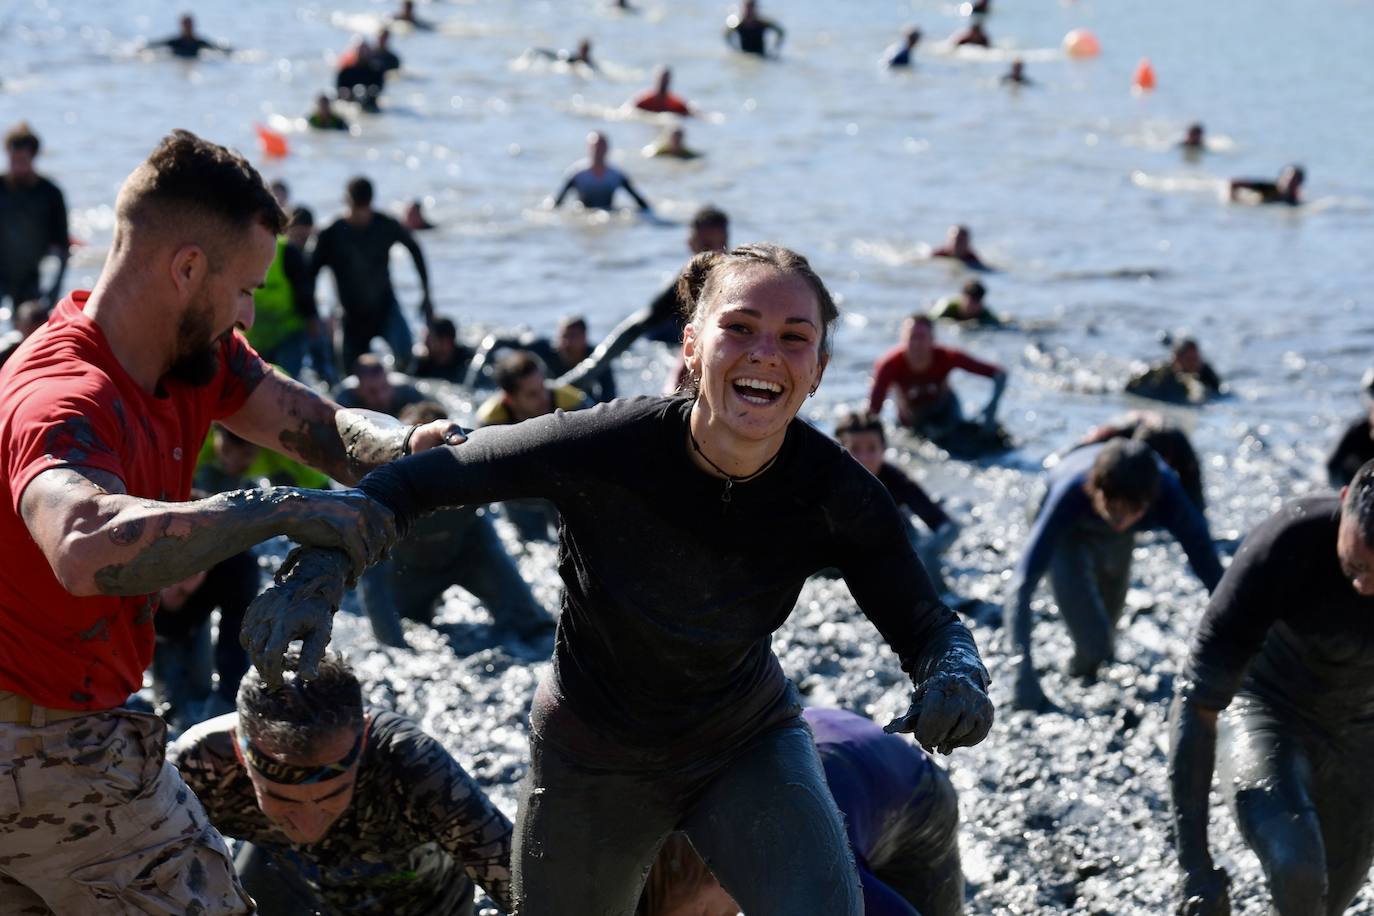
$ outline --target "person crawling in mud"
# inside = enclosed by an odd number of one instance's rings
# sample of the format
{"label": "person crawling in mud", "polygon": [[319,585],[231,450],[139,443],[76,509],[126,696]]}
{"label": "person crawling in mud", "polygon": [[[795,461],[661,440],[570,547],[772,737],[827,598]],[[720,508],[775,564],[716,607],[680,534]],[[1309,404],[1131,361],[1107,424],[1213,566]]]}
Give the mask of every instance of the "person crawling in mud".
{"label": "person crawling in mud", "polygon": [[[25,829],[0,830],[0,895],[11,912],[94,913],[112,909],[247,914],[251,906],[230,869],[225,846],[174,769],[162,765],[166,726],[159,718],[124,709],[153,656],[158,592],[276,535],[342,549],[354,576],[387,547],[393,526],[385,509],[355,493],[281,488],[238,490],[188,502],[195,459],[213,419],[242,436],[351,483],[382,462],[440,443],[449,430],[447,421],[416,429],[364,411],[348,411],[266,366],[237,330],[252,325],[254,290],[262,284],[287,218],[255,170],[237,154],[183,131],[170,133],[124,183],[117,197],[112,247],[95,290],[71,294],[0,370],[0,688],[0,759],[7,763],[5,782],[19,786]],[[283,649],[295,626],[289,612],[263,637]],[[15,792],[0,796],[0,823],[14,824],[20,813]]]}
{"label": "person crawling in mud", "polygon": [[997,427],[996,411],[1006,387],[1007,373],[1002,367],[979,360],[960,350],[935,344],[934,324],[929,316],[918,313],[907,317],[902,326],[902,342],[879,359],[875,365],[868,406],[869,413],[880,414],[889,392],[893,392],[899,422],[917,434],[937,441],[955,432],[965,421],[962,405],[947,381],[956,368],[990,379],[994,389],[975,423],[990,435]]}
{"label": "person crawling in mud", "polygon": [[1187,495],[1177,476],[1149,446],[1138,440],[1114,439],[1103,444],[1086,446],[1070,452],[1048,474],[1048,488],[1013,576],[1008,613],[1013,651],[1019,655],[1013,697],[1017,709],[1038,710],[1047,705],[1031,655],[1032,599],[1040,579],[1049,572],[1054,597],[1076,649],[1067,669],[1071,675],[1090,679],[1114,656],[1115,632],[1128,592],[1136,531],[1166,528],[1182,545],[1193,571],[1210,593],[1223,573],[1204,515]]}
{"label": "person crawling in mud", "polygon": [[[899,736],[887,734],[867,718],[839,709],[807,708],[802,715],[812,730],[828,786],[844,818],[846,834],[858,864],[865,916],[957,916],[963,912],[964,884],[957,841],[958,796],[946,772],[927,754]],[[665,842],[649,874],[634,916],[737,916],[741,908],[721,886],[684,835],[675,833]]]}
{"label": "person crawling in mud", "polygon": [[[905,523],[880,482],[796,414],[822,380],[838,308],[805,258],[778,245],[756,244],[695,257],[680,279],[683,299],[695,308],[681,347],[691,378],[691,396],[631,399],[479,430],[465,443],[369,475],[361,487],[407,530],[417,516],[438,507],[528,497],[549,498],[561,512],[559,568],[565,589],[552,666],[530,710],[531,764],[522,792],[513,853],[513,902],[522,916],[633,913],[646,873],[665,837],[682,830],[745,912],[859,916],[864,911],[857,869],[793,686],[770,647],[771,634],[787,619],[808,576],[834,566],[913,681],[912,707],[886,727],[946,753],[982,741],[992,724],[987,677],[970,633],[938,599],[905,534]],[[336,551],[308,550],[294,570],[256,602],[264,620],[308,594],[338,595],[346,565]],[[331,561],[338,568],[330,586],[310,574]],[[318,617],[326,628],[332,601],[320,601]]]}
{"label": "person crawling in mud", "polygon": [[908,538],[937,590],[942,594],[947,591],[941,572],[941,558],[958,536],[961,527],[925,491],[920,485],[896,465],[885,460],[886,440],[884,425],[878,416],[865,412],[850,412],[841,418],[835,430],[836,439],[862,466],[880,480],[900,509],[919,518],[928,531],[925,535],[918,534],[914,523],[907,527]]}
{"label": "person crawling in mud", "polygon": [[[1184,491],[1199,511],[1205,511],[1206,506],[1200,461],[1190,440],[1182,428],[1160,413],[1153,411],[1132,411],[1121,417],[1097,427],[1070,449],[1117,439],[1136,439],[1151,447],[1176,474]],[[1056,456],[1056,462],[1063,457]],[[1052,466],[1047,460],[1046,467]]]}
{"label": "person crawling in mud", "polygon": [[168,757],[200,800],[211,823],[225,835],[244,841],[233,865],[262,916],[297,916],[304,913],[347,913],[359,916],[471,916],[474,912],[474,882],[506,913],[512,912],[509,863],[512,826],[458,762],[414,721],[388,710],[365,707],[358,678],[342,657],[329,653],[309,680],[290,674],[281,688],[269,689],[256,669],[249,672],[239,688],[236,710],[193,727],[169,748]]}
{"label": "person crawling in mud", "polygon": [[1193,916],[1229,913],[1226,873],[1212,860],[1208,840],[1209,797],[1215,764],[1241,833],[1262,864],[1274,912],[1282,916],[1344,913],[1364,884],[1374,858],[1374,797],[1368,789],[1374,754],[1374,520],[1374,462],[1366,463],[1340,494],[1293,499],[1249,535],[1221,581],[1198,628],[1171,715],[1170,777],[1178,858],[1183,875],[1178,913]]}
{"label": "person crawling in mud", "polygon": [[1173,346],[1169,360],[1154,366],[1129,380],[1125,386],[1125,392],[1138,396],[1173,403],[1199,403],[1223,393],[1223,386],[1219,376],[1209,363],[1205,361],[1197,341],[1192,338],[1183,338]]}

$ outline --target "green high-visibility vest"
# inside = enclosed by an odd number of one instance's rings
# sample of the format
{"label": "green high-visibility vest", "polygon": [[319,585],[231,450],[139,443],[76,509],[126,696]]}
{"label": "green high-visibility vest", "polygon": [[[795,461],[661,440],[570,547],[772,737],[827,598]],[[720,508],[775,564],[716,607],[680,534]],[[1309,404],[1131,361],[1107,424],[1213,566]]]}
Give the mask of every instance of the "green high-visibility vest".
{"label": "green high-visibility vest", "polygon": [[284,269],[284,253],[288,242],[284,235],[277,239],[276,255],[267,272],[262,288],[254,291],[255,320],[247,336],[250,343],[256,350],[269,352],[293,334],[305,329],[305,323],[296,309],[293,289]]}

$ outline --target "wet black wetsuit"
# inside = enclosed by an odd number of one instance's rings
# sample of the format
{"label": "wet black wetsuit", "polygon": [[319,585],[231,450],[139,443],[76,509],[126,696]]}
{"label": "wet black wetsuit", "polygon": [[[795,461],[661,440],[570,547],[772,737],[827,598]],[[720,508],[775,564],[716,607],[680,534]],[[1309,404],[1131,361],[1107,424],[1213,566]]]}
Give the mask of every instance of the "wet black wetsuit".
{"label": "wet black wetsuit", "polygon": [[877,476],[899,506],[904,506],[909,509],[932,531],[951,521],[947,513],[931,499],[921,486],[904,472],[890,463],[884,462]]}
{"label": "wet black wetsuit", "polygon": [[354,226],[341,217],[320,233],[313,251],[311,265],[312,277],[316,278],[322,269],[329,268],[334,275],[342,322],[344,367],[350,369],[358,355],[367,351],[374,337],[386,337],[400,363],[410,359],[410,333],[400,312],[389,269],[391,247],[400,244],[412,254],[424,291],[428,295],[428,276],[422,251],[410,232],[390,216],[374,212],[366,225]]}
{"label": "wet black wetsuit", "polygon": [[1326,462],[1326,467],[1330,484],[1337,489],[1347,485],[1361,466],[1369,460],[1374,460],[1374,432],[1371,428],[1369,417],[1366,415],[1353,423],[1347,428]]}
{"label": "wet black wetsuit", "polygon": [[[1242,833],[1262,862],[1278,914],[1338,914],[1354,899],[1374,859],[1374,795],[1369,792],[1369,772],[1374,760],[1374,599],[1359,596],[1341,569],[1336,547],[1340,510],[1338,498],[1324,496],[1293,500],[1249,535],[1215,592],[1193,642],[1184,685],[1176,702],[1170,766],[1181,863],[1185,869],[1210,869],[1206,848],[1207,811],[1214,755]],[[1214,735],[1204,714],[1225,709]]]}
{"label": "wet black wetsuit", "polygon": [[402,531],[417,513],[443,505],[539,496],[554,501],[562,514],[558,562],[565,589],[551,675],[541,684],[531,712],[532,766],[522,800],[515,858],[517,904],[525,915],[633,912],[644,875],[663,836],[684,829],[729,890],[750,914],[860,913],[859,888],[840,821],[799,713],[797,695],[770,648],[771,634],[787,619],[808,575],[828,566],[839,567],[857,601],[917,683],[940,671],[977,679],[983,673],[971,635],[939,601],[906,538],[901,517],[881,484],[831,440],[795,419],[774,465],[757,478],[731,487],[693,465],[686,447],[690,399],[637,398],[476,431],[462,447],[434,449],[371,473],[360,487],[393,509]]}
{"label": "wet black wetsuit", "polygon": [[[39,288],[39,265],[45,256],[56,252],[64,268],[69,247],[67,209],[62,191],[47,178],[35,175],[32,180],[21,184],[13,182],[9,175],[0,175],[0,303],[8,296],[13,307],[46,293],[55,301],[57,289],[42,292]],[[60,286],[60,273],[54,286]]]}
{"label": "wet black wetsuit", "polygon": [[727,39],[732,36],[741,52],[763,56],[769,54],[766,37],[769,31],[777,32],[779,45],[782,41],[783,30],[772,21],[761,19],[755,19],[750,21],[739,21],[727,30]]}

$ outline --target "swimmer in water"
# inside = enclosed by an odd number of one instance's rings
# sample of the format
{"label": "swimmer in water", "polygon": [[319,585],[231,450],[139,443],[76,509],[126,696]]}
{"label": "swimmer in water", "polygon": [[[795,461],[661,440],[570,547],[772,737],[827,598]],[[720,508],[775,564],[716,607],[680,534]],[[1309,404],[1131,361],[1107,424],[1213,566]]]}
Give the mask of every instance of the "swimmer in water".
{"label": "swimmer in water", "polygon": [[[732,14],[727,18],[725,36],[726,41],[742,52],[759,56],[778,56],[785,37],[785,31],[776,23],[758,15],[756,0],[744,0],[738,13]],[[767,36],[770,31],[776,35],[770,52],[767,41]]]}
{"label": "swimmer in water", "polygon": [[1178,147],[1186,153],[1194,154],[1205,152],[1207,148],[1203,123],[1193,122],[1188,127],[1182,140],[1178,143]]}
{"label": "swimmer in water", "polygon": [[1138,396],[1173,403],[1200,403],[1224,393],[1224,386],[1217,372],[1204,358],[1196,340],[1186,336],[1173,345],[1169,360],[1154,366],[1127,381],[1124,391]]}
{"label": "swimmer in water", "polygon": [[322,94],[317,96],[315,109],[306,120],[308,124],[312,129],[323,130],[349,131],[350,126],[345,119],[333,110],[330,98],[326,95]]}
{"label": "swimmer in water", "polygon": [[889,47],[884,53],[884,63],[889,68],[907,68],[911,66],[913,54],[922,36],[921,30],[917,28],[912,28],[906,33],[904,41]]}
{"label": "swimmer in water", "polygon": [[387,74],[400,69],[401,61],[399,57],[391,48],[391,33],[389,29],[384,28],[379,31],[369,59],[369,62],[374,69],[383,74]]}
{"label": "swimmer in water", "polygon": [[1038,583],[1048,572],[1055,600],[1075,648],[1067,673],[1090,680],[1113,658],[1117,627],[1131,580],[1131,564],[1136,532],[1166,528],[1184,549],[1194,573],[1210,593],[1223,574],[1204,515],[1188,496],[1176,475],[1151,447],[1138,440],[1115,439],[1074,449],[1047,473],[1048,488],[1012,578],[1007,614],[1013,651],[1019,656],[1013,694],[1017,709],[1036,711],[1047,705],[1031,655],[1032,602]]}
{"label": "swimmer in water", "polygon": [[1033,81],[1024,75],[1024,60],[1017,58],[1011,62],[1008,72],[1004,74],[999,78],[1002,85],[1009,85],[1013,87],[1022,87],[1032,85]]}
{"label": "swimmer in water", "polygon": [[598,69],[592,58],[592,42],[585,38],[579,42],[576,51],[558,50],[543,48],[533,48],[528,53],[534,56],[571,65],[582,65],[592,70]]}
{"label": "swimmer in water", "polygon": [[609,144],[604,134],[593,132],[588,135],[588,158],[570,167],[567,179],[551,204],[554,209],[561,205],[565,197],[571,192],[576,194],[583,207],[590,209],[612,210],[616,191],[623,189],[638,205],[642,211],[651,211],[650,203],[638,193],[624,173],[605,162]]}
{"label": "swimmer in water", "polygon": [[963,285],[960,296],[946,298],[935,305],[929,314],[932,319],[954,322],[970,327],[1000,327],[1003,323],[1002,319],[989,309],[985,303],[986,289],[982,283],[976,280],[971,280]]}
{"label": "swimmer in water", "polygon": [[1208,915],[1230,913],[1226,873],[1212,858],[1207,837],[1214,767],[1242,837],[1262,863],[1273,914],[1337,914],[1346,912],[1367,879],[1374,853],[1374,797],[1368,786],[1374,746],[1374,482],[1374,463],[1364,465],[1342,493],[1294,499],[1249,534],[1217,588],[1197,628],[1172,708],[1169,772],[1176,846],[1182,877],[1177,913]]}
{"label": "swimmer in water", "polygon": [[[993,722],[986,675],[970,632],[939,600],[905,536],[902,519],[879,481],[797,414],[821,381],[838,312],[832,296],[804,258],[777,245],[757,244],[695,258],[681,276],[682,298],[694,309],[682,344],[694,392],[686,397],[630,399],[476,431],[466,443],[370,476],[361,486],[371,501],[392,511],[401,534],[422,514],[446,506],[532,497],[551,499],[561,512],[559,557],[566,587],[553,664],[532,705],[530,766],[520,801],[512,860],[515,911],[531,916],[629,912],[640,894],[648,864],[667,835],[682,830],[746,912],[861,916],[864,910],[857,867],[794,687],[770,647],[771,634],[788,618],[808,577],[827,566],[839,568],[860,609],[876,626],[914,682],[909,711],[885,726],[889,733],[912,733],[925,748],[945,752],[982,742]],[[318,592],[320,580],[288,575],[264,599],[293,605],[304,587]],[[338,565],[325,587],[341,595],[347,567],[325,551],[302,551],[299,563]],[[330,600],[315,615],[325,626]]]}
{"label": "swimmer in water", "polygon": [[179,21],[180,30],[177,35],[146,44],[145,49],[167,48],[173,56],[185,59],[196,59],[202,51],[212,51],[224,54],[231,53],[232,49],[228,46],[215,43],[196,34],[194,19],[190,14],[184,14]]}
{"label": "swimmer in water", "polygon": [[1275,182],[1258,179],[1232,179],[1229,183],[1229,199],[1238,202],[1262,204],[1284,204],[1295,206],[1301,203],[1300,190],[1305,178],[1305,172],[1301,166],[1294,164],[1284,168]]}
{"label": "swimmer in water", "polygon": [[384,87],[384,73],[373,65],[373,48],[364,38],[358,37],[339,58],[335,81],[337,98],[341,101],[356,102],[365,112],[374,113],[379,112],[378,99]]}
{"label": "swimmer in water", "polygon": [[981,20],[975,18],[968,26],[948,38],[948,44],[952,47],[959,47],[966,46],[987,48],[991,47],[991,41],[984,29]]}
{"label": "swimmer in water", "polygon": [[971,232],[965,225],[950,226],[945,244],[933,249],[929,256],[933,258],[949,258],[961,261],[966,266],[974,270],[985,271],[989,269],[973,249],[971,245]]}
{"label": "swimmer in water", "polygon": [[[801,714],[811,729],[829,790],[844,819],[850,847],[857,860],[866,916],[960,916],[963,912],[964,881],[958,851],[958,796],[946,772],[925,752],[898,736],[886,734],[867,718],[839,709],[809,707]],[[675,833],[666,841],[653,866],[633,916],[736,916],[740,910],[683,834]]]}
{"label": "swimmer in water", "polygon": [[939,438],[964,423],[964,414],[958,398],[947,382],[954,368],[991,379],[993,391],[977,422],[989,433],[996,428],[996,411],[1007,382],[1007,372],[999,366],[978,360],[960,350],[936,345],[933,323],[926,314],[915,314],[903,321],[902,342],[877,360],[869,400],[869,412],[879,415],[890,391],[894,391],[898,417],[902,425],[927,438]]}
{"label": "swimmer in water", "polygon": [[391,16],[392,21],[399,23],[405,23],[417,30],[427,31],[433,29],[433,24],[416,16],[414,0],[402,0],[399,10]]}
{"label": "swimmer in water", "polygon": [[409,202],[403,214],[402,223],[405,228],[413,232],[434,229],[436,225],[427,219],[423,211],[422,201],[417,198]]}
{"label": "swimmer in water", "polygon": [[652,113],[668,113],[684,116],[692,116],[692,110],[681,98],[670,91],[671,71],[668,67],[660,67],[657,73],[655,87],[636,96],[630,103],[636,109]]}
{"label": "swimmer in water", "polygon": [[686,147],[684,142],[685,132],[681,127],[676,127],[661,136],[658,140],[644,148],[643,152],[646,157],[661,157],[688,160],[701,157],[701,153]]}

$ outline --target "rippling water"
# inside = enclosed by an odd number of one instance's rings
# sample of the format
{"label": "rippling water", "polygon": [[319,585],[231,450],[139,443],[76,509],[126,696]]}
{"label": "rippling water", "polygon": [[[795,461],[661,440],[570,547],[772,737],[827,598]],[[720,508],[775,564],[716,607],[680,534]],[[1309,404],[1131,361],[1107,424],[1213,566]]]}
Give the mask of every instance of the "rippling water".
{"label": "rippling water", "polygon": [[[45,141],[40,167],[65,187],[81,248],[68,279],[89,286],[104,256],[116,186],[167,129],[182,126],[256,154],[255,122],[286,128],[293,152],[263,172],[289,181],[294,197],[328,218],[351,174],[371,175],[384,206],[423,196],[441,229],[425,237],[439,308],[469,329],[520,324],[547,331],[561,313],[586,312],[595,335],[655,294],[685,259],[683,220],[708,201],[732,214],[735,240],[772,239],[806,252],[842,299],[846,317],[815,417],[864,397],[871,360],[891,343],[903,315],[957,289],[964,274],[920,259],[951,223],[966,222],[995,273],[985,278],[991,306],[1036,328],[963,336],[961,343],[1012,368],[1004,418],[1024,447],[1001,467],[931,466],[932,490],[953,495],[972,526],[955,553],[961,591],[996,601],[1021,541],[1029,470],[1049,451],[1128,405],[1114,389],[1133,361],[1161,356],[1160,332],[1194,332],[1236,396],[1184,416],[1206,458],[1214,528],[1243,532],[1283,498],[1317,483],[1316,463],[1342,421],[1360,409],[1356,382],[1371,361],[1374,230],[1374,17],[1363,0],[1316,0],[1300,5],[1000,1],[988,23],[995,51],[950,53],[938,43],[961,25],[952,3],[776,0],[763,6],[789,30],[780,62],[736,57],[719,39],[726,3],[648,0],[631,16],[592,2],[435,2],[418,7],[437,29],[396,35],[406,70],[354,136],[312,135],[292,123],[331,80],[333,55],[391,8],[361,0],[343,7],[264,0],[194,3],[201,32],[240,50],[190,64],[136,54],[140,41],[172,32],[177,7],[149,0],[104,3],[9,0],[0,11],[0,123],[27,118]],[[978,781],[1014,779],[1022,746],[1053,773],[1081,774],[1070,747],[1093,747],[1124,693],[1155,705],[1125,753],[1126,777],[1102,776],[1109,797],[1135,779],[1120,805],[1163,832],[1159,699],[1124,666],[1107,698],[1069,698],[1092,726],[1052,717],[1033,732],[1004,722],[983,749],[956,757],[974,814],[965,844],[971,875],[986,885],[975,911],[1038,911],[1022,886],[1080,852],[1046,851],[997,820],[1011,799],[973,794]],[[531,676],[496,651],[453,661],[463,692],[420,662],[367,661],[372,670],[408,673],[379,688],[454,742],[480,728],[486,740],[507,746],[476,761],[508,807]],[[539,209],[594,128],[608,130],[615,158],[670,225]],[[1202,598],[1179,572],[1177,551],[1145,551],[1132,606],[1161,602],[1179,621],[1140,617],[1124,642],[1143,669],[1173,669]],[[674,88],[704,114],[687,122],[687,142],[707,155],[686,165],[639,156],[663,122],[616,111],[664,63],[674,66]],[[1101,841],[1100,857],[1146,842],[1147,860],[1122,887],[1108,882],[1085,912],[1153,912],[1171,878],[1164,835],[1125,832]],[[1227,206],[1218,195],[1227,175],[1273,176],[1289,160],[1308,167],[1307,205],[1297,210]],[[779,640],[789,672],[805,674],[811,623],[848,605],[810,587],[807,612]],[[517,62],[527,46],[570,47],[587,35],[603,68],[591,77]],[[874,701],[873,657],[867,648],[836,677],[813,677],[815,695]],[[893,76],[876,65],[881,51],[912,23],[926,31],[914,71]],[[1204,121],[1217,148],[1199,162],[1184,162],[1172,145],[1192,119]],[[1105,50],[1097,61],[1068,61],[1056,50],[1065,31],[1091,27]],[[659,353],[645,344],[627,389],[657,390],[664,370]],[[996,79],[1012,56],[1023,55],[1036,86],[1011,94]],[[1144,98],[1129,91],[1139,57],[1152,58],[1160,88]],[[521,561],[550,605],[557,587],[546,556]],[[1251,889],[1237,892],[1258,913],[1253,859],[1239,858]],[[413,302],[412,270],[398,255],[402,295]],[[997,676],[996,634],[978,630]],[[340,636],[366,646],[368,637],[347,623]],[[984,396],[976,379],[959,385],[975,403]],[[479,708],[504,696],[501,712]]]}

